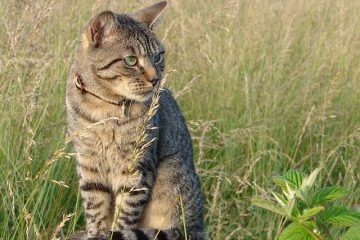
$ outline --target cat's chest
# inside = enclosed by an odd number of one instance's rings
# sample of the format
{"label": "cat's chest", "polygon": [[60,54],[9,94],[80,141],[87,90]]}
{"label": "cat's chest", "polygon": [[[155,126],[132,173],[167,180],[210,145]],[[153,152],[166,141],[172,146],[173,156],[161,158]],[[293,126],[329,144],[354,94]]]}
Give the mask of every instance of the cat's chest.
{"label": "cat's chest", "polygon": [[109,162],[120,160],[128,160],[133,152],[136,146],[136,141],[139,134],[142,122],[142,118],[140,118],[135,120],[119,125],[116,120],[106,122],[106,123],[98,125],[94,131],[93,139],[94,143],[94,148],[98,150],[101,155]]}
{"label": "cat's chest", "polygon": [[135,119],[122,120],[114,119],[101,122],[86,129],[79,137],[77,147],[79,152],[87,156],[88,160],[87,161],[91,166],[97,168],[103,173],[113,172],[115,170],[120,172],[128,167],[134,157],[134,152],[137,147],[139,135],[144,122],[144,117],[139,117]]}
{"label": "cat's chest", "polygon": [[96,175],[112,186],[117,190],[117,186],[130,184],[132,186],[137,184],[140,176],[136,175],[129,177],[127,171],[132,167],[134,167],[135,149],[139,147],[139,135],[146,119],[145,116],[134,119],[129,119],[129,121],[122,122],[118,119],[113,119],[101,122],[88,128],[81,135],[76,143],[78,155],[78,160],[80,164],[97,170],[97,174]]}

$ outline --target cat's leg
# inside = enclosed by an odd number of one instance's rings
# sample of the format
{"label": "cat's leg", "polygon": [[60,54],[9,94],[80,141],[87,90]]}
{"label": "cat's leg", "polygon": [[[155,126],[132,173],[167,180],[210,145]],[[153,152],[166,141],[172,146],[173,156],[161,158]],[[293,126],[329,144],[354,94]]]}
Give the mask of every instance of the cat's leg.
{"label": "cat's leg", "polygon": [[111,200],[110,194],[106,192],[102,192],[103,188],[99,186],[91,186],[87,184],[83,184],[82,187],[83,189],[88,188],[81,191],[84,204],[85,208],[86,224],[87,235],[88,239],[106,239],[110,230],[111,218],[109,209],[111,208],[110,204]]}
{"label": "cat's leg", "polygon": [[88,165],[83,161],[79,158],[77,167],[79,176],[79,181],[81,194],[85,211],[86,223],[87,239],[107,239],[109,232],[111,228],[113,201],[112,192],[111,188],[109,187],[101,176],[98,169]]}
{"label": "cat's leg", "polygon": [[115,198],[115,203],[114,226],[114,230],[129,229],[135,229],[141,216],[145,205],[148,199],[149,193],[148,195],[149,190],[136,190],[128,192],[123,191],[119,192]]}
{"label": "cat's leg", "polygon": [[117,231],[124,229],[132,229],[136,228],[139,220],[143,212],[144,207],[148,200],[154,181],[154,176],[153,172],[155,169],[154,164],[150,162],[146,164],[152,166],[144,168],[144,164],[140,164],[141,167],[136,169],[137,174],[129,174],[126,186],[119,186],[117,190],[114,195],[115,203],[115,208],[113,230]]}
{"label": "cat's leg", "polygon": [[186,226],[186,231],[189,239],[200,240],[207,239],[203,222],[203,200],[201,195],[199,179],[193,169],[184,165],[181,160],[174,158],[168,158],[161,161],[157,169],[155,182],[152,189],[151,195],[138,225],[139,229],[156,229],[171,233],[172,229],[173,231],[171,239],[177,239],[174,232],[184,234],[183,218],[185,218]]}

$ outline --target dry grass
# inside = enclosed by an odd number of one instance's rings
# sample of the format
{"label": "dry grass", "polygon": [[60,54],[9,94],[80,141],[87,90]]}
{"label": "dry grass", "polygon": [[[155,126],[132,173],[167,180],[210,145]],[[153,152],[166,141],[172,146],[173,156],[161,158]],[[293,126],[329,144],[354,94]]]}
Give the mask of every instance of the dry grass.
{"label": "dry grass", "polygon": [[[360,18],[360,2],[355,0],[306,0],[270,1],[264,0],[220,1],[170,0],[170,7],[164,23],[158,31],[167,48],[168,69],[178,69],[168,77],[168,84],[178,96],[178,100],[189,123],[194,141],[195,159],[201,179],[206,201],[206,220],[208,232],[212,239],[273,239],[281,220],[263,210],[251,207],[249,199],[255,194],[264,194],[264,188],[271,186],[270,177],[292,168],[302,169],[307,172],[322,164],[326,170],[321,174],[322,184],[341,184],[353,193],[342,203],[354,207],[359,205],[359,185],[360,95]],[[77,185],[71,148],[66,145],[66,126],[64,104],[64,89],[73,51],[78,35],[91,16],[106,8],[121,12],[136,9],[151,1],[117,1],[113,0],[81,1],[0,1],[0,55],[0,188],[1,192],[0,239],[49,239],[83,228],[84,220]]]}

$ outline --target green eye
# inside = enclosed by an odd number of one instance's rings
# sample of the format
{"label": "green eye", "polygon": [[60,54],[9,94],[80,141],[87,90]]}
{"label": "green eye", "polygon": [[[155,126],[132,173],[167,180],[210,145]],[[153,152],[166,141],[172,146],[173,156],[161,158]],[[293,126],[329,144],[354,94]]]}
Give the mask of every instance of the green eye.
{"label": "green eye", "polygon": [[129,57],[125,57],[124,60],[125,64],[129,66],[134,66],[137,62],[137,57],[133,56],[127,56]]}
{"label": "green eye", "polygon": [[161,61],[162,57],[162,53],[157,53],[159,54],[155,54],[153,57],[154,63],[157,63]]}

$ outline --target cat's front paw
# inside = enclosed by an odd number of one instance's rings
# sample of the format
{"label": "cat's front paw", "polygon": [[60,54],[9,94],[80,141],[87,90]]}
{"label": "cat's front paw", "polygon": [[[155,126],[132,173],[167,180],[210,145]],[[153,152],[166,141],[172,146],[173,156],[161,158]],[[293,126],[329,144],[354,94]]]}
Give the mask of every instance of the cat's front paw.
{"label": "cat's front paw", "polygon": [[108,235],[110,234],[96,234],[98,235],[90,234],[88,232],[86,239],[83,240],[108,240],[110,236]]}
{"label": "cat's front paw", "polygon": [[96,237],[91,236],[93,237],[87,237],[86,240],[108,240],[109,238],[105,236],[94,236]]}

